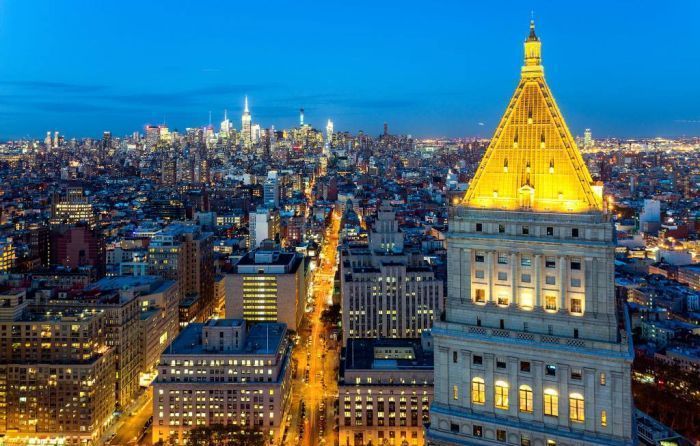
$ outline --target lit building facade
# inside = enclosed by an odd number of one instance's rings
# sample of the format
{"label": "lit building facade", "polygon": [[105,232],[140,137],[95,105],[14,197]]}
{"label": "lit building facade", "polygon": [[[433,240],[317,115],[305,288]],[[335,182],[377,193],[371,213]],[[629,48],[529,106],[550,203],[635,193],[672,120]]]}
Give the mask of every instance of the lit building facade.
{"label": "lit building facade", "polygon": [[424,444],[424,425],[429,419],[429,407],[433,397],[433,355],[430,336],[424,336],[420,339],[350,339],[343,351],[338,383],[340,405],[339,445],[343,446],[386,445],[399,445],[418,446]]}
{"label": "lit building facade", "polygon": [[187,430],[197,426],[216,424],[230,424],[258,428],[269,441],[277,443],[281,438],[285,414],[288,408],[291,384],[291,347],[284,324],[272,323],[263,323],[248,327],[244,320],[214,319],[204,324],[197,323],[188,325],[161,357],[158,376],[153,385],[153,443],[175,437],[181,445]]}
{"label": "lit building facade", "polygon": [[229,274],[225,274],[226,317],[230,319],[242,318],[249,322],[284,322],[290,330],[297,330],[304,314],[304,303],[306,295],[306,275],[304,257],[299,253],[280,252],[279,248],[268,240],[258,249],[249,253],[240,259]]}
{"label": "lit building facade", "polygon": [[431,328],[435,317],[443,310],[443,280],[436,278],[432,268],[424,264],[420,251],[412,252],[404,248],[404,235],[399,229],[395,214],[390,205],[384,204],[380,207],[377,220],[369,235],[369,245],[349,245],[341,251],[341,275],[343,344],[350,338],[412,338],[419,337],[423,331]]}
{"label": "lit building facade", "polygon": [[114,350],[107,345],[106,334],[107,315],[100,311],[81,309],[55,311],[52,306],[30,311],[24,291],[18,292],[12,291],[0,295],[0,371],[0,436],[3,444],[36,444],[50,438],[58,444],[75,445],[95,445],[109,426],[115,406],[115,371]]}
{"label": "lit building facade", "polygon": [[65,198],[61,198],[57,195],[54,195],[52,203],[50,224],[55,225],[68,224],[70,225],[82,222],[86,223],[91,227],[95,225],[96,219],[92,205],[84,194],[82,188],[68,188]]}
{"label": "lit building facade", "polygon": [[241,118],[242,124],[240,137],[242,143],[245,148],[251,148],[253,139],[252,130],[252,120],[251,115],[249,111],[248,100],[247,95],[245,98],[244,110]]}
{"label": "lit building facade", "polygon": [[451,209],[448,242],[448,286],[445,318],[435,324],[435,393],[427,439],[434,445],[491,445],[501,443],[528,445],[634,445],[630,372],[633,353],[625,307],[617,305],[614,290],[614,228],[602,206],[602,186],[594,184],[544,80],[539,41],[532,26],[525,44],[525,62],[520,83],[461,204]]}

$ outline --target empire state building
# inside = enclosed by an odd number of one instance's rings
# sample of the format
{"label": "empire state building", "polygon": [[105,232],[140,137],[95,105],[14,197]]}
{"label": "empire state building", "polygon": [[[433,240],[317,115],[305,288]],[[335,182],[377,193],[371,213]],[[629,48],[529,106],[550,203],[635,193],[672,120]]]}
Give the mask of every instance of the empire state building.
{"label": "empire state building", "polygon": [[451,210],[448,237],[448,286],[445,316],[434,324],[435,366],[435,393],[427,439],[433,445],[488,445],[505,444],[527,446],[582,445],[630,445],[635,443],[630,375],[633,352],[626,308],[616,303],[614,292],[614,229],[603,203],[602,185],[594,183],[544,78],[541,60],[541,43],[532,24],[524,44],[525,58],[519,83],[462,202]]}

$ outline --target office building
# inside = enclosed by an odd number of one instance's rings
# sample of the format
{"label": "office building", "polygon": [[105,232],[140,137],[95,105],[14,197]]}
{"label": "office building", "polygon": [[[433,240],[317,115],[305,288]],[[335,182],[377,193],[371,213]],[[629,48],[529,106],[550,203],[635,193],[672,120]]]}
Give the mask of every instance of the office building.
{"label": "office building", "polygon": [[13,240],[11,238],[7,238],[0,242],[0,273],[9,272],[15,266],[16,256]]}
{"label": "office building", "polygon": [[67,190],[65,197],[61,198],[58,194],[54,194],[52,201],[50,223],[52,226],[59,225],[73,225],[79,223],[87,223],[90,227],[94,227],[96,220],[92,205],[84,194],[82,188],[74,187]]}
{"label": "office building", "polygon": [[341,251],[341,273],[343,344],[350,338],[419,338],[422,331],[430,329],[434,319],[443,309],[443,281],[436,277],[432,268],[424,263],[420,250],[404,247],[404,234],[400,231],[395,213],[389,204],[383,203],[380,207],[375,225],[371,228],[368,245],[347,245]]}
{"label": "office building", "polygon": [[289,400],[291,384],[291,344],[288,339],[285,324],[263,323],[249,327],[244,320],[213,319],[205,324],[199,323],[191,324],[185,328],[161,357],[158,376],[153,385],[153,443],[175,437],[181,442],[187,430],[197,426],[216,424],[230,424],[259,429],[271,444],[276,444],[280,441]]}
{"label": "office building", "polygon": [[226,317],[230,319],[242,318],[249,322],[282,322],[291,330],[297,330],[303,317],[306,294],[306,273],[303,255],[293,252],[280,252],[279,247],[269,240],[255,250],[242,257],[225,277]]}
{"label": "office building", "polygon": [[59,444],[74,445],[96,444],[109,426],[115,406],[115,370],[114,351],[106,339],[107,316],[103,311],[81,308],[57,310],[49,306],[31,310],[24,291],[6,290],[0,293],[0,440],[4,444],[40,444],[50,438]]}
{"label": "office building", "polygon": [[273,208],[278,208],[280,204],[280,184],[277,171],[269,171],[267,177],[267,178],[263,186],[263,202],[266,207]]}
{"label": "office building", "polygon": [[626,445],[635,444],[630,369],[634,357],[625,306],[617,304],[614,292],[615,230],[603,207],[602,186],[594,183],[544,79],[539,41],[532,23],[525,45],[525,60],[519,84],[461,204],[451,209],[448,238],[448,285],[445,317],[434,325],[435,363],[435,394],[427,437],[433,445],[490,445],[501,443],[528,445]]}
{"label": "office building", "polygon": [[416,446],[424,445],[424,425],[429,419],[429,407],[433,397],[433,354],[430,337],[426,331],[422,339],[350,339],[342,354],[338,385],[340,421],[339,434],[339,444],[347,446],[382,445],[386,444]]}
{"label": "office building", "polygon": [[248,96],[245,97],[244,110],[241,119],[242,123],[241,130],[241,136],[240,134],[242,145],[246,148],[251,148],[253,139],[252,130],[252,120],[248,105]]}

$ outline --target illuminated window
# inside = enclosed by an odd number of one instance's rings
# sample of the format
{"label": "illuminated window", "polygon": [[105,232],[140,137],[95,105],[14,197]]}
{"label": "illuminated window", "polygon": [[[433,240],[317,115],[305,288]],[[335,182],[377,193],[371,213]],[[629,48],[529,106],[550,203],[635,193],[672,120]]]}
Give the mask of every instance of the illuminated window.
{"label": "illuminated window", "polygon": [[485,294],[485,290],[483,289],[476,289],[475,292],[475,302],[480,303],[485,303],[486,301]]}
{"label": "illuminated window", "polygon": [[498,305],[501,306],[508,306],[509,304],[509,297],[506,295],[499,295],[497,301]]}
{"label": "illuminated window", "polygon": [[585,422],[584,407],[584,399],[582,395],[578,393],[573,393],[569,395],[569,404],[570,420],[577,422]]}
{"label": "illuminated window", "polygon": [[605,386],[606,384],[606,374],[604,373],[600,373],[600,380],[599,378],[600,385]]}
{"label": "illuminated window", "polygon": [[521,412],[532,413],[533,411],[533,395],[532,388],[527,385],[521,385],[519,389],[519,409]]}
{"label": "illuminated window", "polygon": [[509,386],[507,382],[501,381],[497,381],[495,384],[495,407],[499,409],[507,410],[509,407]]}
{"label": "illuminated window", "polygon": [[552,295],[546,295],[545,298],[545,310],[550,311],[556,311],[557,309],[557,300],[556,296]]}
{"label": "illuminated window", "polygon": [[602,410],[601,413],[601,425],[602,427],[606,427],[607,425],[607,414],[606,410]]}
{"label": "illuminated window", "polygon": [[458,400],[459,398],[459,393],[458,386],[456,385],[454,385],[452,391],[453,389],[453,398],[454,400]]}
{"label": "illuminated window", "polygon": [[556,390],[552,389],[545,389],[544,392],[543,405],[543,409],[544,415],[556,417],[558,416],[558,394]]}
{"label": "illuminated window", "polygon": [[583,312],[582,303],[582,299],[578,298],[572,298],[571,301],[571,312],[575,314],[582,314]]}
{"label": "illuminated window", "polygon": [[472,379],[472,402],[476,404],[485,404],[485,383],[483,379],[478,377]]}

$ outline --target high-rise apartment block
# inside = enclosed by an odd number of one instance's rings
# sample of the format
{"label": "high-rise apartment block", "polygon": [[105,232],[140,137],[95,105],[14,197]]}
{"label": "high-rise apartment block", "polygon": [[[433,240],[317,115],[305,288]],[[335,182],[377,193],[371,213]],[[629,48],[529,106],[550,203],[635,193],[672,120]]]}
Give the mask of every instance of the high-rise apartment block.
{"label": "high-rise apartment block", "polygon": [[448,285],[445,317],[432,329],[435,342],[435,394],[427,440],[436,445],[491,445],[499,443],[530,445],[634,445],[633,424],[634,413],[630,381],[630,371],[633,353],[626,309],[616,303],[614,288],[615,230],[603,206],[602,186],[594,183],[545,81],[541,61],[540,42],[532,26],[525,44],[525,63],[518,86],[462,202],[451,210],[448,239]]}
{"label": "high-rise apartment block", "polygon": [[344,345],[351,338],[413,338],[420,337],[422,331],[430,329],[434,319],[443,309],[443,281],[435,276],[433,269],[424,263],[419,250],[412,250],[404,246],[404,235],[399,229],[395,214],[390,204],[382,204],[379,210],[377,220],[369,235],[369,245],[349,245],[341,251],[342,319]]}

